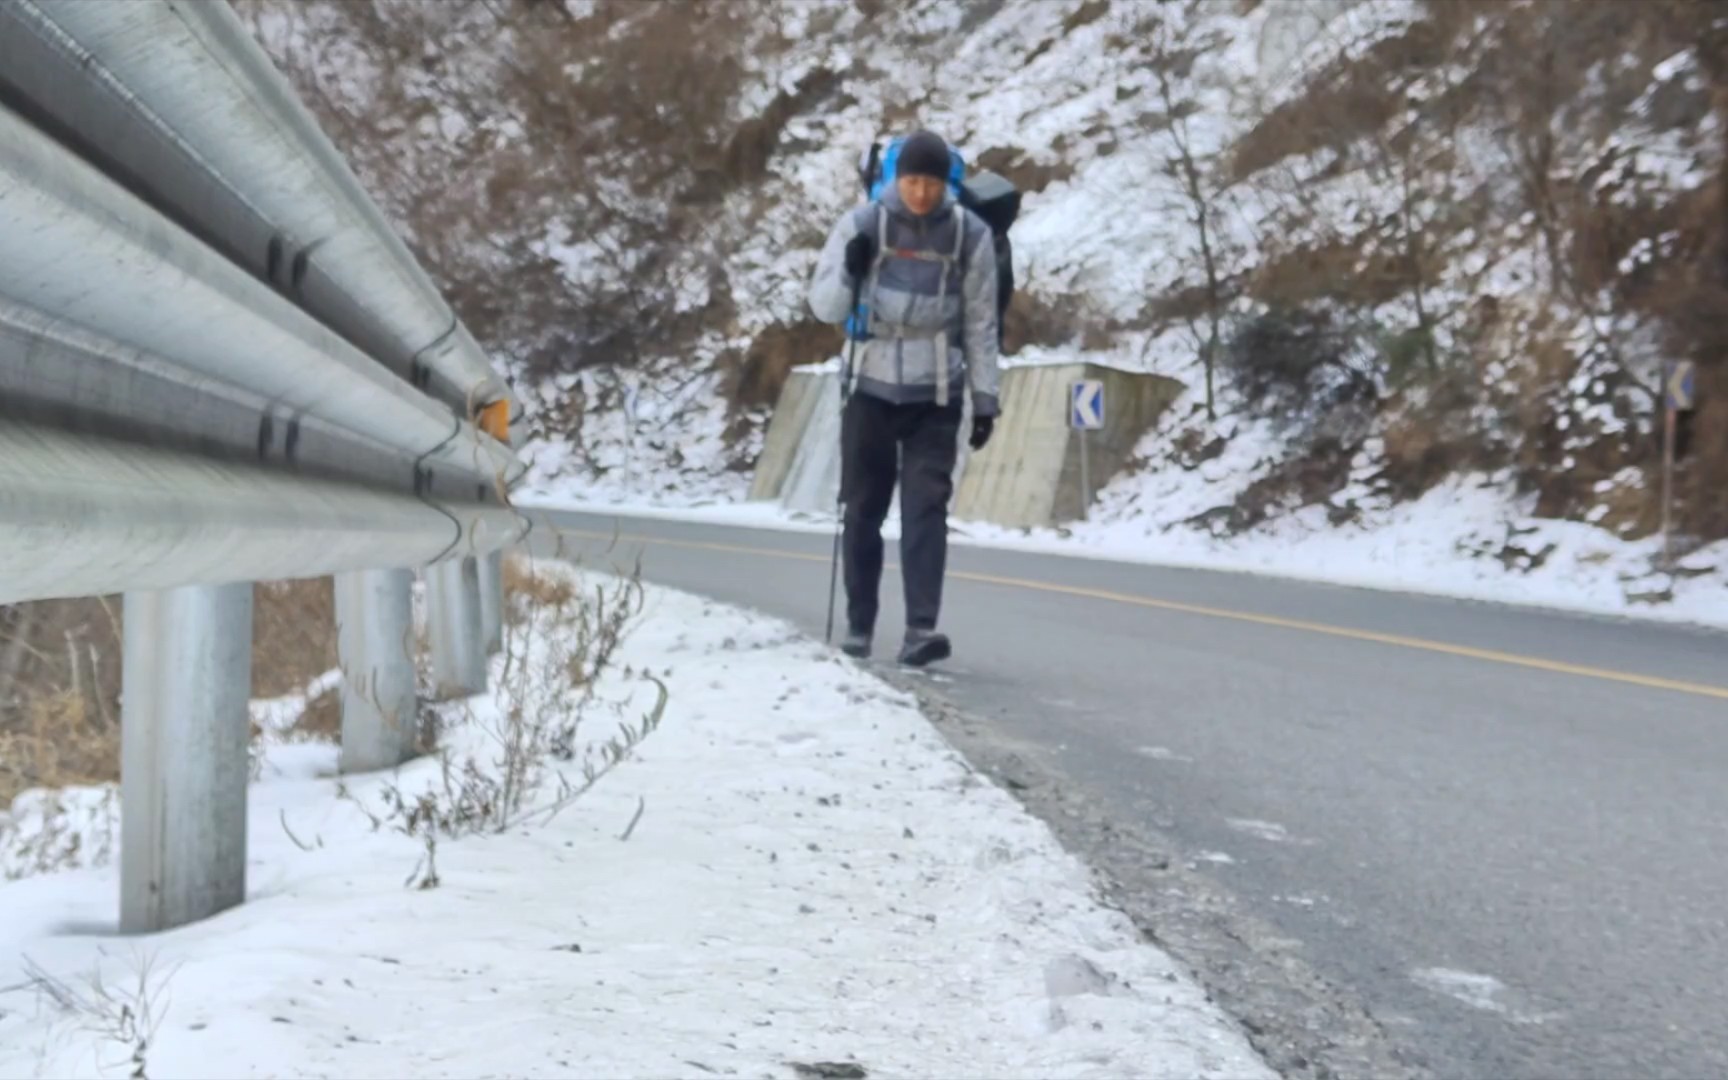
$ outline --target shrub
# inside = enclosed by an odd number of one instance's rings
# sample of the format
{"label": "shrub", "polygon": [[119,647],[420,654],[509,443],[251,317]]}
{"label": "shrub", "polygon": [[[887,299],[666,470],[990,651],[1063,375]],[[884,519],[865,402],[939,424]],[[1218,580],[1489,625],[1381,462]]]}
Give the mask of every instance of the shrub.
{"label": "shrub", "polygon": [[1373,381],[1359,365],[1357,329],[1339,325],[1329,312],[1306,309],[1273,308],[1239,323],[1227,339],[1223,355],[1239,393],[1251,407],[1269,411],[1296,410],[1306,403],[1324,404],[1372,395]]}
{"label": "shrub", "polygon": [[655,704],[635,723],[621,722],[613,735],[585,744],[582,729],[596,703],[597,687],[642,605],[642,586],[636,576],[584,590],[571,574],[512,558],[505,565],[505,648],[491,708],[460,705],[442,726],[451,743],[438,748],[438,775],[418,791],[406,791],[397,783],[386,786],[376,807],[365,805],[344,790],[378,830],[386,827],[423,843],[423,853],[408,882],[424,890],[440,884],[436,861],[439,839],[499,833],[516,825],[546,823],[592,788],[659,727],[667,702],[667,688],[650,674],[640,676],[656,686]]}

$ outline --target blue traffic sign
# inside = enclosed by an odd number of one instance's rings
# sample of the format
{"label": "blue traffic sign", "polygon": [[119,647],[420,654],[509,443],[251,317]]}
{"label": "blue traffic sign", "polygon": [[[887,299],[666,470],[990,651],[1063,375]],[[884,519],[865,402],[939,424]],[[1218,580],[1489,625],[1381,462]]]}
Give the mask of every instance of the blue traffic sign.
{"label": "blue traffic sign", "polygon": [[1695,395],[1695,363],[1691,361],[1678,361],[1669,365],[1665,378],[1664,393],[1667,409],[1679,411],[1688,411],[1694,407]]}
{"label": "blue traffic sign", "polygon": [[1096,430],[1104,428],[1104,383],[1097,380],[1078,380],[1071,384],[1070,405],[1070,426],[1075,429],[1086,430]]}

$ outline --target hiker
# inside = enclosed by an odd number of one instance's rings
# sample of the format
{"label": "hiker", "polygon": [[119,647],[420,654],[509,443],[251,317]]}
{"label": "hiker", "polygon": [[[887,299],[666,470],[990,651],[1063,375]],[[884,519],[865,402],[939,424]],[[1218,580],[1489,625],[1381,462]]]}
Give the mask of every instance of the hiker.
{"label": "hiker", "polygon": [[850,211],[835,225],[819,258],[808,292],[812,312],[825,323],[847,323],[859,301],[864,315],[851,323],[850,386],[842,422],[843,557],[848,627],[841,649],[856,658],[871,654],[884,556],[881,528],[899,481],[902,523],[901,556],[907,626],[899,661],[916,667],[949,657],[952,646],[937,628],[947,553],[947,516],[963,412],[961,394],[970,391],[973,413],[969,442],[974,451],[985,447],[999,412],[997,270],[992,231],[978,215],[958,205],[955,157],[941,136],[922,130],[898,144],[890,178],[876,201]]}

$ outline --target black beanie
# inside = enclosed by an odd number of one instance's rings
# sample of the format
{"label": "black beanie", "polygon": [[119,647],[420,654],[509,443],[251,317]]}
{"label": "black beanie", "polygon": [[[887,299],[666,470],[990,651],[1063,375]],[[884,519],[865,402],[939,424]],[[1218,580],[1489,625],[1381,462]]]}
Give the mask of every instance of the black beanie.
{"label": "black beanie", "polygon": [[901,146],[896,166],[896,176],[926,176],[946,181],[951,171],[949,149],[945,141],[939,136],[931,132],[922,130],[907,138]]}

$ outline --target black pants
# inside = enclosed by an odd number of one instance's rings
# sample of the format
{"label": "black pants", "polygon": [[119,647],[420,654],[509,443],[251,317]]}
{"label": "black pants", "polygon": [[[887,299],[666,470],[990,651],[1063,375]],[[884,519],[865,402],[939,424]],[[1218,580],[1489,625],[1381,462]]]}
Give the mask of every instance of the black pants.
{"label": "black pants", "polygon": [[947,517],[962,409],[958,402],[940,408],[933,404],[896,405],[861,394],[852,395],[843,418],[841,491],[844,504],[844,569],[850,627],[856,631],[873,631],[879,608],[878,597],[885,558],[881,530],[899,479],[902,523],[901,560],[908,627],[934,630],[940,610],[947,549]]}

